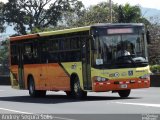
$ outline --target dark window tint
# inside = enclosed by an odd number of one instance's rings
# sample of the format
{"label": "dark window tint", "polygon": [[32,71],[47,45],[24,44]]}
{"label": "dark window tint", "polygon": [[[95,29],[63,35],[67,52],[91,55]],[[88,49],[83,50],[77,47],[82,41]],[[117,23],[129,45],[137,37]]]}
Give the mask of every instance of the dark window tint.
{"label": "dark window tint", "polygon": [[73,37],[75,38],[71,38],[71,49],[80,49],[80,41],[78,37]]}
{"label": "dark window tint", "polygon": [[39,63],[39,59],[38,48],[39,47],[38,42],[35,41],[37,40],[32,40],[32,42],[27,42],[22,45],[24,45],[23,49],[24,47],[23,51],[24,59],[24,64],[34,64]]}
{"label": "dark window tint", "polygon": [[58,62],[59,60],[59,53],[57,52],[49,52],[48,61],[50,63]]}
{"label": "dark window tint", "polygon": [[41,63],[47,63],[49,55],[49,49],[50,45],[49,47],[49,41],[47,41],[47,40],[43,38],[44,39],[40,41],[40,49],[41,59]]}
{"label": "dark window tint", "polygon": [[15,44],[11,45],[11,65],[18,65],[18,48],[16,44],[14,45]]}
{"label": "dark window tint", "polygon": [[65,39],[61,39],[60,42],[60,49],[63,50],[69,50],[70,48],[70,39],[66,38],[68,39],[63,38]]}
{"label": "dark window tint", "polygon": [[60,61],[63,62],[77,62],[81,60],[81,57],[80,50],[76,51],[68,51],[60,53]]}
{"label": "dark window tint", "polygon": [[48,49],[51,53],[52,52],[58,51],[59,47],[58,40],[56,40],[52,39],[54,40],[49,40],[48,43]]}

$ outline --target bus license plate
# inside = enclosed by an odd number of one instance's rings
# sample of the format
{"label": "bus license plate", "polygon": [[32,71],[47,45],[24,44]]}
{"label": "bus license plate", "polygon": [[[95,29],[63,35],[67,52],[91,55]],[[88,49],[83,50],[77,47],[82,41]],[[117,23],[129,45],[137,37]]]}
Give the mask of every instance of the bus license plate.
{"label": "bus license plate", "polygon": [[127,88],[127,84],[123,84],[119,86],[121,87],[119,88]]}

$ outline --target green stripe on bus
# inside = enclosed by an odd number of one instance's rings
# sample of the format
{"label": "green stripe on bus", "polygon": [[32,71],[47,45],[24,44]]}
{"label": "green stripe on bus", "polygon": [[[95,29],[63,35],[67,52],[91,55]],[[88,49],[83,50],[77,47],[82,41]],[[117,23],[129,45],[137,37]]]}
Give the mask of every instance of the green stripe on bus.
{"label": "green stripe on bus", "polygon": [[39,33],[39,36],[43,36],[41,37],[46,36],[55,35],[68,33],[72,33],[77,32],[90,30],[90,26],[85,26],[87,27],[82,27],[69,29],[59,30],[53,31],[43,32]]}

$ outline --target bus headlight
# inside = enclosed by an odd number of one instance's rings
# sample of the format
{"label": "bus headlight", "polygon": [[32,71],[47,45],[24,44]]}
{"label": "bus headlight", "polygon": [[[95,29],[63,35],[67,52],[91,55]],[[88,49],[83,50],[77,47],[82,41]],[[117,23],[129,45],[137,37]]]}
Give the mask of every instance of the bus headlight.
{"label": "bus headlight", "polygon": [[96,83],[97,82],[104,82],[108,80],[108,79],[103,77],[97,76],[95,78]]}
{"label": "bus headlight", "polygon": [[150,78],[150,74],[145,74],[145,75],[138,77],[141,79],[149,79]]}

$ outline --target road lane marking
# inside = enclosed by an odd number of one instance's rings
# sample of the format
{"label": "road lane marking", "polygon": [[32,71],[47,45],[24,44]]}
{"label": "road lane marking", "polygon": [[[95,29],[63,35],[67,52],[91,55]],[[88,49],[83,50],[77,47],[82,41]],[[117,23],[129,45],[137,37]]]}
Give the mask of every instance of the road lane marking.
{"label": "road lane marking", "polygon": [[160,108],[160,104],[156,104],[144,103],[134,103],[120,102],[112,102],[115,103],[120,104],[133,105],[141,106],[150,107],[155,107]]}
{"label": "road lane marking", "polygon": [[0,110],[8,111],[17,113],[24,114],[31,114],[33,113],[24,112],[15,110],[3,108],[0,108]]}
{"label": "road lane marking", "polygon": [[72,119],[59,117],[55,117],[53,118],[64,120],[75,120],[77,119]]}

